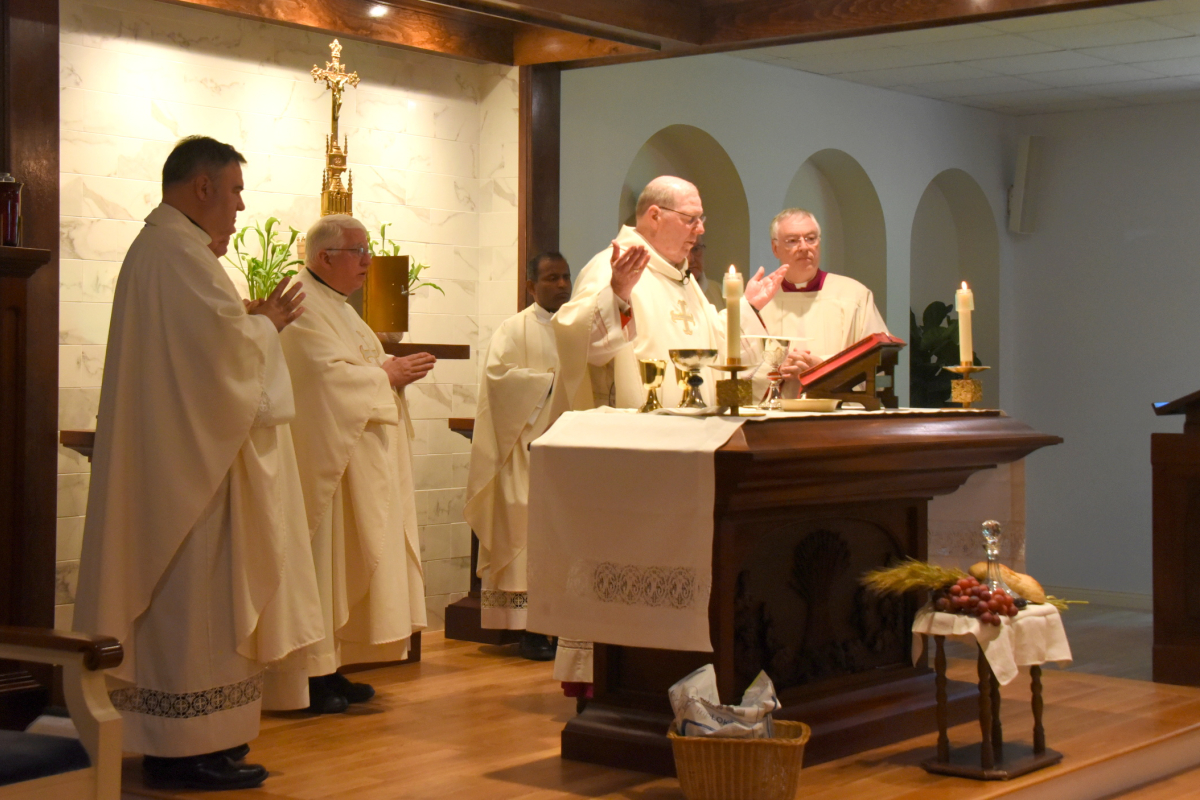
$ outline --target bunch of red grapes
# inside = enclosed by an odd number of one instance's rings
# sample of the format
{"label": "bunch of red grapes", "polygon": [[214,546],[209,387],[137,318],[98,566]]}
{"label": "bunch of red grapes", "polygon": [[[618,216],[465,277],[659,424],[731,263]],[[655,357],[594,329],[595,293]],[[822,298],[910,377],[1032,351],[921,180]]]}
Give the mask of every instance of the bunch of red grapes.
{"label": "bunch of red grapes", "polygon": [[968,576],[933,593],[933,605],[936,611],[977,616],[982,624],[1000,625],[1002,617],[1015,617],[1019,610],[1017,602],[1004,590],[999,589],[994,593],[976,579]]}

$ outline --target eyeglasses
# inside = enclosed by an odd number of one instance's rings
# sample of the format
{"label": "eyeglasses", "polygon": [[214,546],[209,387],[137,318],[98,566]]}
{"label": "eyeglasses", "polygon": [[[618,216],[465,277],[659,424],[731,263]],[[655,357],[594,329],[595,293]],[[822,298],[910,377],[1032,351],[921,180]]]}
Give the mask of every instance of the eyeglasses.
{"label": "eyeglasses", "polygon": [[690,227],[694,227],[698,224],[703,224],[706,220],[706,215],[690,215],[680,211],[664,206],[659,206],[659,208],[678,214],[683,217],[686,225]]}
{"label": "eyeglasses", "polygon": [[364,255],[374,255],[373,249],[370,247],[359,246],[352,248],[326,248],[324,252],[349,252],[354,253],[361,257]]}
{"label": "eyeglasses", "polygon": [[809,246],[816,246],[820,241],[820,234],[808,234],[810,235],[799,237],[789,237],[785,239],[776,239],[775,241],[779,242],[789,249],[794,249],[803,243]]}

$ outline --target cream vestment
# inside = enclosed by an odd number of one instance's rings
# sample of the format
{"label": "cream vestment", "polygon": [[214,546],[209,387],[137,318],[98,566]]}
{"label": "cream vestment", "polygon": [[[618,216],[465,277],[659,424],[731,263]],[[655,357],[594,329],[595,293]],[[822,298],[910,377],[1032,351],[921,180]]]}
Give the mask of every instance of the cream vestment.
{"label": "cream vestment", "polygon": [[[669,349],[717,349],[721,358],[725,353],[725,319],[707,299],[696,282],[667,261],[632,227],[623,226],[616,240],[623,250],[638,244],[649,249],[650,261],[631,293],[632,321],[622,329],[620,302],[611,290],[611,248],[599,252],[581,271],[575,283],[572,300],[559,309],[553,320],[559,356],[560,376],[552,398],[552,419],[567,410],[583,410],[604,405],[637,408],[646,400],[638,372],[638,359],[660,359],[667,362],[667,375],[660,390],[663,405],[675,407],[683,396],[669,357]],[[706,368],[702,392],[708,404],[715,403],[715,381],[721,376]],[[755,316],[743,297],[741,319]]]}
{"label": "cream vestment", "polygon": [[481,371],[464,517],[480,541],[477,572],[482,582],[481,621],[483,628],[519,630],[525,629],[528,585],[526,560],[530,443],[544,432],[550,423],[550,396],[557,359],[551,313],[535,303],[501,324],[492,337]]}
{"label": "cream vestment", "polygon": [[77,631],[116,636],[126,648],[123,663],[109,673],[114,705],[122,712],[125,750],[163,757],[198,755],[242,744],[258,736],[263,667],[322,637],[308,534],[288,420],[295,414],[291,386],[275,326],[265,317],[248,315],[218,261],[207,247],[210,237],[175,208],[164,203],[151,212],[124,260],[116,287],[102,388],[74,621]]}
{"label": "cream vestment", "polygon": [[410,445],[411,425],[404,396],[393,390],[382,366],[387,357],[378,338],[342,296],[304,269],[297,278],[306,290],[305,313],[279,336],[293,380],[297,411],[293,429],[324,622],[324,637],[268,675],[267,708],[294,706],[301,698],[293,693],[297,683],[286,674],[300,671],[311,677],[330,674],[342,664],[398,660],[406,657],[412,633],[425,627],[426,619]]}

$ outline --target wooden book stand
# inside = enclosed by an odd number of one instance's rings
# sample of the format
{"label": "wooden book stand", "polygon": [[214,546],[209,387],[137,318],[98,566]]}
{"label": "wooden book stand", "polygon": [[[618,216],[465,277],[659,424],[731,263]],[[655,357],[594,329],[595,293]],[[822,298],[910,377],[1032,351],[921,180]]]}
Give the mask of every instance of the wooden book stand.
{"label": "wooden book stand", "polygon": [[[899,405],[894,389],[894,373],[899,351],[906,345],[904,341],[885,333],[876,333],[862,339],[841,352],[800,374],[801,391],[809,398],[829,398],[860,403],[868,410],[878,410],[882,407],[895,408]],[[864,385],[863,390],[856,389],[860,384]],[[877,377],[881,370],[884,374],[882,378]]]}

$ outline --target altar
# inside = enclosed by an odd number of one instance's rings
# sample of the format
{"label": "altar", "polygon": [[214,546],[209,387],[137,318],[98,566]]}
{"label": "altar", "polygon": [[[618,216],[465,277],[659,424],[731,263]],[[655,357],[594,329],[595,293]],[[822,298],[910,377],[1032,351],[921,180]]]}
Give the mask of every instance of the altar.
{"label": "altar", "polygon": [[[562,757],[658,774],[675,773],[667,732],[671,719],[667,687],[697,667],[714,663],[722,702],[735,702],[761,669],[768,671],[784,705],[777,718],[805,721],[814,730],[805,756],[808,766],[936,730],[934,675],[924,656],[913,663],[911,626],[921,598],[898,599],[870,594],[858,582],[863,572],[908,558],[927,559],[927,504],[932,497],[952,493],[975,472],[1021,459],[1040,448],[1061,442],[997,411],[969,409],[917,409],[790,417],[745,422],[713,455],[712,509],[711,584],[706,616],[712,651],[661,649],[600,641],[595,642],[594,699],[562,731]],[[950,724],[969,721],[978,710],[975,685],[950,680],[947,693]],[[619,549],[622,523],[640,510],[613,503],[611,546]],[[630,472],[638,472],[636,451],[618,454]],[[554,491],[554,480],[537,486],[535,471],[530,495]],[[594,476],[596,495],[606,497],[603,474]],[[669,504],[686,508],[691,497],[672,497]]]}

